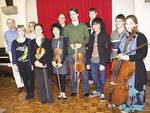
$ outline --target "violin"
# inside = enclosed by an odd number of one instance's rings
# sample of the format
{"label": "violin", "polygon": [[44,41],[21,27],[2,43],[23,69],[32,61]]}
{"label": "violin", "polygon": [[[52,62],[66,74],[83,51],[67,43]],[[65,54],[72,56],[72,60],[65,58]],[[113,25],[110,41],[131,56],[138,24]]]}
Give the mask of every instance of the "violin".
{"label": "violin", "polygon": [[57,42],[57,46],[58,47],[54,48],[53,61],[57,62],[56,63],[56,64],[61,63],[61,58],[63,53],[63,49],[61,48],[60,47],[60,40],[59,38]]}
{"label": "violin", "polygon": [[134,26],[131,31],[128,38],[129,40],[129,41],[133,38],[135,38],[135,36],[139,31],[137,26]]}
{"label": "violin", "polygon": [[45,53],[45,49],[43,48],[42,47],[43,41],[44,43],[44,38],[42,38],[40,47],[36,49],[36,55],[35,55],[38,61]]}
{"label": "violin", "polygon": [[45,53],[45,49],[43,48],[39,48],[41,47],[37,48],[36,53],[36,57],[38,61]]}
{"label": "violin", "polygon": [[57,64],[61,62],[61,58],[63,51],[61,48],[55,48],[54,51],[54,55],[53,59],[56,63]]}

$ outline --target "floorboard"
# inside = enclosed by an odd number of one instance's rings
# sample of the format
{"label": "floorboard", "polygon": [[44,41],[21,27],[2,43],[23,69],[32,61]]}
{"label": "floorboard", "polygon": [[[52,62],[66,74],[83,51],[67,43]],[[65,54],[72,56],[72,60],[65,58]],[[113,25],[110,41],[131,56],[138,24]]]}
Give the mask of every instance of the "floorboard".
{"label": "floorboard", "polygon": [[[2,113],[120,113],[120,112],[117,108],[111,109],[108,108],[108,103],[107,101],[101,102],[98,97],[92,97],[94,98],[88,97],[83,97],[82,92],[82,86],[80,83],[80,96],[79,100],[77,97],[70,97],[70,81],[71,80],[67,79],[67,86],[66,90],[68,98],[69,99],[63,100],[56,99],[59,93],[56,83],[56,78],[53,78],[53,86],[55,99],[54,103],[50,104],[41,104],[39,101],[37,89],[36,87],[35,94],[35,99],[28,101],[27,102],[24,98],[25,96],[25,92],[23,92],[18,95],[16,91],[16,87],[13,79],[11,78],[13,77],[6,76],[8,77],[2,76],[0,76],[0,109],[3,109],[4,112]],[[147,99],[145,111],[141,113],[150,113],[150,88],[148,83],[147,92],[147,96],[146,101]],[[91,92],[94,88],[94,86],[91,86],[90,88]]]}

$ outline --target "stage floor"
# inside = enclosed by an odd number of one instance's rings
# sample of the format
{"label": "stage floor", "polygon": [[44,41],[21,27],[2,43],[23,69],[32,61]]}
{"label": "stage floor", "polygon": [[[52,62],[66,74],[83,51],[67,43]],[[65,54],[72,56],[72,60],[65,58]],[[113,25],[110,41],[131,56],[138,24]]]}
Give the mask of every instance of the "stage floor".
{"label": "stage floor", "polygon": [[[65,100],[61,100],[57,99],[58,94],[59,92],[57,86],[56,78],[53,78],[53,87],[55,100],[54,103],[50,104],[41,104],[38,97],[37,89],[36,87],[35,94],[35,99],[28,101],[24,99],[25,95],[25,93],[23,92],[18,95],[17,96],[16,87],[13,78],[9,76],[5,77],[4,76],[0,76],[0,113],[2,113],[1,111],[1,109],[6,112],[2,112],[4,113],[120,113],[120,112],[117,108],[113,109],[114,110],[108,108],[108,101],[102,102],[101,103],[98,97],[92,97],[94,98],[88,97],[83,97],[82,92],[82,86],[80,83],[80,97],[78,100],[77,97],[70,97],[70,81],[71,80],[67,79],[67,83],[66,94],[68,97],[69,98]],[[147,90],[147,99],[145,111],[141,113],[150,113],[150,85],[148,85]],[[93,88],[94,90],[94,86],[91,86],[90,88],[91,92]]]}

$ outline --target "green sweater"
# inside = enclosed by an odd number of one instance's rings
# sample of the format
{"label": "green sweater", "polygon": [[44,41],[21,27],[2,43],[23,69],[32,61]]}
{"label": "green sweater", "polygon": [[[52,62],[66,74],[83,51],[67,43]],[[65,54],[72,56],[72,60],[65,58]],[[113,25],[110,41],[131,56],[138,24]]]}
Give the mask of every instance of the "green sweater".
{"label": "green sweater", "polygon": [[64,32],[64,37],[66,37],[68,41],[68,46],[69,44],[68,51],[69,55],[74,54],[75,52],[75,50],[71,49],[70,44],[72,44],[77,41],[79,41],[82,45],[82,47],[78,49],[79,52],[84,53],[85,51],[85,46],[88,42],[89,40],[89,36],[88,29],[85,24],[81,23],[77,26],[75,26],[71,23],[69,24],[66,26],[65,25]]}

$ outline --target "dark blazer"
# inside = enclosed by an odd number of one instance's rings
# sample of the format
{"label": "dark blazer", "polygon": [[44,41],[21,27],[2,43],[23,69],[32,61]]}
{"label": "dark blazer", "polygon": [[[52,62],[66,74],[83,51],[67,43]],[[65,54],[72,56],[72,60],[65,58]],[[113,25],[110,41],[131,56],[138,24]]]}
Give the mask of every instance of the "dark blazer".
{"label": "dark blazer", "polygon": [[88,29],[89,34],[90,36],[91,32],[92,26],[90,26],[90,22],[87,22],[86,25]]}
{"label": "dark blazer", "polygon": [[[106,66],[107,63],[109,63],[110,55],[110,38],[106,33],[100,32],[98,35],[98,50],[100,62],[101,65]],[[91,62],[91,58],[92,56],[94,43],[95,39],[94,32],[90,35],[89,40],[88,47],[86,53],[86,64],[90,64]]]}

